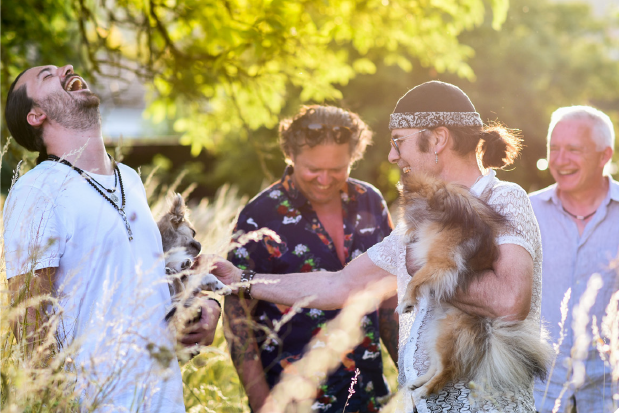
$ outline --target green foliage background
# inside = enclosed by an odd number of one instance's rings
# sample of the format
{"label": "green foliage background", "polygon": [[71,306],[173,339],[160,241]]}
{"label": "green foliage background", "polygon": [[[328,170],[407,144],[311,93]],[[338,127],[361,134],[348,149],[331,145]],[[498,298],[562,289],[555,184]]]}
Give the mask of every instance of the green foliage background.
{"label": "green foliage background", "polygon": [[[272,179],[273,132],[281,115],[294,112],[302,102],[337,102],[343,99],[342,88],[359,74],[376,74],[377,66],[398,67],[409,73],[415,65],[468,78],[475,76],[466,61],[474,51],[459,41],[458,35],[483,23],[486,6],[483,0],[364,0],[271,0],[256,1],[240,0],[184,0],[116,1],[75,0],[68,2],[29,0],[4,0],[2,4],[2,85],[3,101],[10,82],[25,67],[40,64],[63,64],[70,61],[83,75],[103,74],[124,80],[130,71],[148,85],[150,92],[148,113],[154,122],[168,122],[181,137],[181,143],[191,146],[193,156],[205,149],[216,155],[226,155],[213,177],[219,184],[223,178],[247,185],[237,174],[229,175],[229,162],[237,167],[239,155],[257,160],[262,176]],[[492,0],[492,24],[497,29],[504,20],[508,6],[507,0]],[[7,164],[15,164],[20,154],[14,151]],[[231,162],[230,141],[241,144],[233,148]],[[258,174],[254,172],[249,182],[253,185]]]}
{"label": "green foliage background", "polygon": [[[198,181],[212,195],[223,183],[234,183],[246,194],[255,195],[263,185],[279,177],[285,165],[277,144],[277,120],[295,114],[301,104],[328,103],[357,111],[375,131],[375,142],[352,175],[376,184],[392,202],[399,173],[386,162],[388,115],[402,93],[425,80],[438,79],[455,83],[468,93],[485,121],[498,120],[524,133],[526,148],[513,171],[500,174],[531,191],[553,182],[548,173],[535,168],[536,160],[545,156],[545,134],[551,112],[559,106],[588,103],[607,112],[616,123],[619,117],[619,13],[616,9],[596,18],[587,4],[529,0],[493,1],[489,6],[480,0],[285,1],[192,1],[188,0],[99,2],[85,1],[6,0],[2,2],[2,26],[1,81],[3,102],[11,80],[24,68],[35,64],[72,64],[87,77],[102,73],[123,80],[130,71],[147,84],[149,92],[147,114],[153,123],[166,124],[195,155],[206,149],[209,164],[202,167],[193,161],[172,165],[163,154],[156,159],[171,182],[188,163],[194,165],[183,180],[182,187]],[[2,186],[6,194],[14,165],[25,155],[15,144],[3,163]],[[3,124],[3,144],[8,134]],[[30,154],[26,169],[34,163]]]}

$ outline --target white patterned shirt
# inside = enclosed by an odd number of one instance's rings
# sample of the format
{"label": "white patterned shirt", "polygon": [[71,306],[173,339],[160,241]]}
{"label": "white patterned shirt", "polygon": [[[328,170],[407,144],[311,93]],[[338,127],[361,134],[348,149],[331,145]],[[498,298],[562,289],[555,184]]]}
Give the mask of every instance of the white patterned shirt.
{"label": "white patterned shirt", "polygon": [[[490,400],[475,395],[464,382],[449,383],[437,394],[430,395],[426,398],[417,399],[407,385],[425,373],[430,365],[430,361],[422,339],[434,314],[434,303],[421,298],[412,313],[400,315],[399,333],[399,383],[402,391],[406,392],[400,410],[409,413],[413,411],[413,403],[419,413],[456,412],[487,413],[492,412],[521,413],[536,412],[533,397],[533,380],[527,388],[514,389],[514,392],[503,394]],[[539,228],[526,192],[519,186],[513,183],[500,181],[496,178],[494,170],[490,170],[471,188],[471,192],[478,196],[486,189],[493,190],[488,204],[506,216],[512,225],[497,237],[497,244],[515,244],[521,246],[531,255],[534,265],[531,307],[528,318],[539,322],[540,317],[541,299],[542,252]],[[402,299],[411,278],[406,269],[406,244],[401,240],[402,227],[400,224],[388,237],[368,250],[368,255],[375,265],[397,276],[398,301]]]}

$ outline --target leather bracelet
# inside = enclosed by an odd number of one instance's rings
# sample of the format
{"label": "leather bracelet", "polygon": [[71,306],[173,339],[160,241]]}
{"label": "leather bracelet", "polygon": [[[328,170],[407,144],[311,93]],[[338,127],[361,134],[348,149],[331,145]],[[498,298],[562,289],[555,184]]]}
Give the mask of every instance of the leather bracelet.
{"label": "leather bracelet", "polygon": [[[247,270],[243,270],[240,281],[243,283],[247,282],[247,283],[251,282],[256,274],[256,272],[252,270],[246,269]],[[252,298],[251,294],[251,290],[252,284],[248,284],[248,286],[247,287],[243,287],[243,293],[248,299]]]}
{"label": "leather bracelet", "polygon": [[216,303],[219,307],[221,311],[221,303],[217,300],[216,299],[211,297],[207,297],[207,300],[211,300],[215,302],[216,302]]}

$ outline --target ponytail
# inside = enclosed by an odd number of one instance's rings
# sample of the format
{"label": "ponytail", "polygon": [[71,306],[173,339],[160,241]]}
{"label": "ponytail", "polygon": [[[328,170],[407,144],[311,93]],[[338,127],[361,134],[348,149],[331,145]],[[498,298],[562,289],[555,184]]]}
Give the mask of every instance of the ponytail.
{"label": "ponytail", "polygon": [[499,124],[484,127],[480,134],[481,146],[479,153],[484,168],[503,168],[507,166],[512,165],[519,154],[522,146],[522,140],[516,131],[510,130]]}
{"label": "ponytail", "polygon": [[522,146],[522,140],[518,134],[517,130],[508,129],[499,124],[492,124],[487,126],[469,126],[449,127],[453,140],[453,144],[452,149],[461,156],[465,156],[475,151],[484,168],[503,168],[512,164],[519,154]]}

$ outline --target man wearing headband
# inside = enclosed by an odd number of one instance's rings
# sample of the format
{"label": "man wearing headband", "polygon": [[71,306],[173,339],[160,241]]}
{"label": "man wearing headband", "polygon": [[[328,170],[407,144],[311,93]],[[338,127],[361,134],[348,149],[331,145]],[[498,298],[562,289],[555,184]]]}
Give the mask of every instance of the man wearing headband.
{"label": "man wearing headband", "polygon": [[[399,100],[390,121],[392,147],[388,159],[404,173],[423,172],[450,182],[466,186],[477,196],[486,190],[494,191],[488,203],[507,217],[513,224],[496,238],[501,255],[492,267],[468,288],[466,294],[460,291],[451,303],[467,313],[493,318],[503,317],[520,320],[528,318],[539,321],[540,308],[542,255],[539,231],[527,194],[518,185],[498,180],[493,169],[510,165],[520,150],[519,139],[501,126],[485,127],[465,93],[451,84],[433,81],[414,87]],[[393,233],[348,264],[342,271],[318,274],[309,281],[300,274],[290,274],[285,277],[256,273],[254,280],[281,280],[275,284],[254,284],[251,288],[251,297],[289,305],[305,297],[316,295],[313,306],[324,309],[339,308],[350,295],[380,280],[388,284],[384,295],[397,289],[400,300],[411,277],[405,264],[406,248],[401,239],[401,228],[397,226]],[[420,398],[408,384],[426,372],[429,362],[422,338],[425,333],[424,327],[433,316],[433,305],[421,300],[415,310],[415,318],[408,314],[400,316],[399,355],[399,380],[404,397],[402,411],[437,412],[445,411],[470,412],[535,412],[533,397],[533,384],[524,388],[515,388],[512,393],[496,395],[488,399],[470,390],[464,382],[449,383],[438,393]],[[220,262],[215,272],[226,283],[239,282],[243,271],[227,262]]]}
{"label": "man wearing headband", "polygon": [[[264,227],[274,230],[282,238],[280,243],[268,237],[259,242],[251,242],[229,253],[229,260],[251,276],[252,272],[285,274],[298,272],[305,273],[306,280],[312,280],[317,271],[338,271],[353,259],[391,233],[392,224],[386,204],[378,190],[369,184],[348,177],[352,164],[361,158],[373,135],[357,114],[335,107],[314,105],[304,108],[292,119],[283,120],[280,124],[280,144],[288,165],[281,179],[256,196],[241,212],[236,227],[237,236]],[[326,334],[322,330],[326,323],[338,315],[339,310],[302,309],[290,319],[277,334],[279,340],[268,339],[265,334],[290,311],[289,307],[256,300],[244,300],[231,296],[226,298],[224,306],[227,336],[234,362],[247,394],[252,411],[271,411],[268,405],[270,389],[292,369],[285,367],[302,358],[310,339]],[[323,383],[317,391],[312,411],[327,412],[342,412],[347,399],[349,386],[358,367],[360,371],[356,397],[349,401],[348,411],[377,412],[389,390],[382,374],[381,338],[396,363],[398,322],[394,319],[396,302],[395,296],[383,303],[380,309],[366,315],[363,322],[364,338],[362,344],[342,356],[342,363]],[[254,326],[248,326],[248,306]]]}

